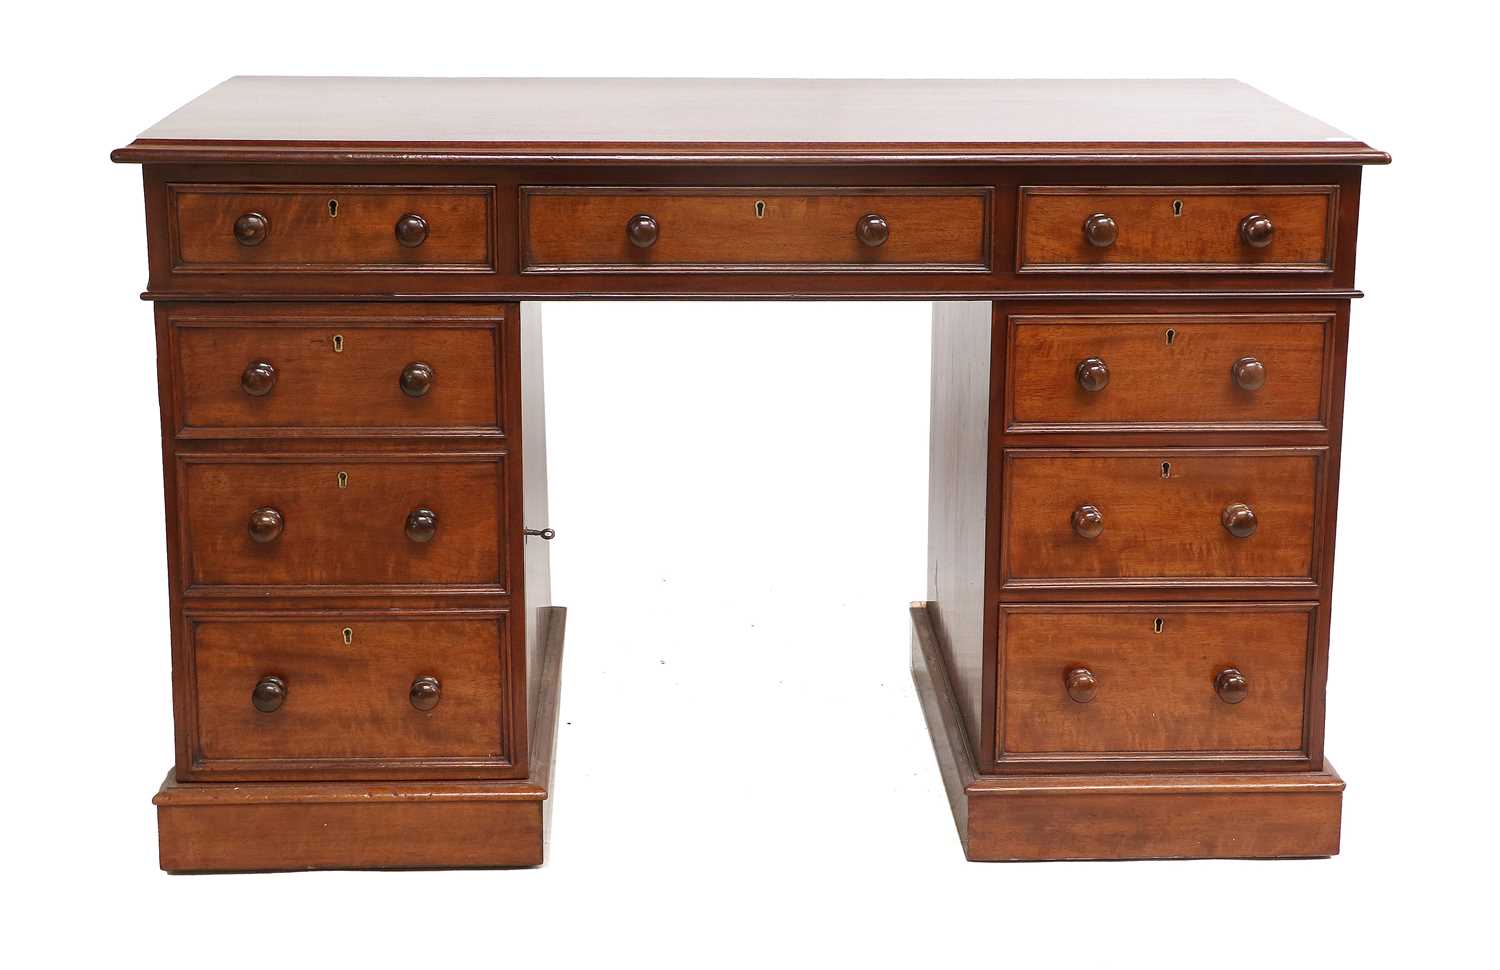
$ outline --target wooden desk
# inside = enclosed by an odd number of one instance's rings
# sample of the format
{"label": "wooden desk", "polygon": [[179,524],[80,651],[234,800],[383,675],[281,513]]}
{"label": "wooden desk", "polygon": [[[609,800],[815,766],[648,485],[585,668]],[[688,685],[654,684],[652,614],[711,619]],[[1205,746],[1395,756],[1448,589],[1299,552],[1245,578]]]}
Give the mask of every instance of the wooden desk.
{"label": "wooden desk", "polygon": [[[934,300],[929,596],[914,607],[913,671],[963,844],[971,860],[1316,855],[1337,853],[1342,783],[1323,757],[1323,721],[1342,408],[1361,168],[1390,158],[1235,81],[832,81],[233,78],[176,112],[112,157],[143,165],[151,299],[158,339],[177,758],[156,799],[164,870],[536,865],[542,860],[565,615],[549,598],[541,327],[534,301],[580,298],[876,298]],[[840,778],[827,796],[858,801],[860,787]]]}

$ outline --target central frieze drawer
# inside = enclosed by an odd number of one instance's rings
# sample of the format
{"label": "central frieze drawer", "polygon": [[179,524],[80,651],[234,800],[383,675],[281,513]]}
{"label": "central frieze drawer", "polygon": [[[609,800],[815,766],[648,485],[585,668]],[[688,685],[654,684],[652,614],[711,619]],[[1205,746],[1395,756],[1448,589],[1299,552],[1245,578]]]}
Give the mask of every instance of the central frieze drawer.
{"label": "central frieze drawer", "polygon": [[504,565],[505,456],[459,454],[412,457],[303,457],[178,455],[179,504],[182,508],[184,571],[189,587],[483,586],[500,593],[507,583]]}
{"label": "central frieze drawer", "polygon": [[1325,449],[1190,449],[1007,450],[1004,461],[1002,558],[1007,586],[1275,583],[1310,586],[1317,581],[1316,552]]}
{"label": "central frieze drawer", "polygon": [[189,749],[191,770],[210,772],[357,770],[362,766],[389,771],[440,767],[494,773],[511,765],[512,735],[506,701],[511,662],[505,614],[413,614],[396,618],[376,614],[332,613],[311,617],[287,615],[264,617],[197,615],[188,619],[194,730]]}
{"label": "central frieze drawer", "polygon": [[526,272],[755,271],[986,271],[990,265],[990,188],[747,189],[689,188],[608,188],[529,186],[521,189],[522,270]]}

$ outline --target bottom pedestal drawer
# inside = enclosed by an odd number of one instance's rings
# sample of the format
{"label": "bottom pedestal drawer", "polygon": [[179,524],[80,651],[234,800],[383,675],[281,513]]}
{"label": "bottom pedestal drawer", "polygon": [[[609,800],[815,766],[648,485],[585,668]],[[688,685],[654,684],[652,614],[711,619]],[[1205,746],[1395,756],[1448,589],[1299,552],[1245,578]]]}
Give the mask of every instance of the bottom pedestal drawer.
{"label": "bottom pedestal drawer", "polygon": [[1001,762],[1238,755],[1282,761],[1306,757],[1308,735],[1305,716],[1316,629],[1313,604],[1222,606],[1012,606],[1002,607],[997,751]]}
{"label": "bottom pedestal drawer", "polygon": [[253,615],[200,613],[187,618],[188,655],[191,663],[187,749],[189,765],[179,765],[179,777],[350,776],[509,777],[526,772],[511,756],[523,740],[512,716],[520,701],[513,694],[507,613],[466,611],[457,613],[392,615],[364,613]]}

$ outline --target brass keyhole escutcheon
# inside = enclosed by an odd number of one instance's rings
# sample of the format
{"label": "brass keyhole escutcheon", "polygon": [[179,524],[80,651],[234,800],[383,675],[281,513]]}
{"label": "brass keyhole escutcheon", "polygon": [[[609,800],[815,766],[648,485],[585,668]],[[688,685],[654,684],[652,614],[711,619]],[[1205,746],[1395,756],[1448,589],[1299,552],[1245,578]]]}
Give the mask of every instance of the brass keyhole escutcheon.
{"label": "brass keyhole escutcheon", "polygon": [[757,200],[755,203],[755,211],[757,219],[763,219],[765,214],[766,206],[765,202],[762,200]]}
{"label": "brass keyhole escutcheon", "polygon": [[1162,633],[1164,628],[1164,619],[1161,617],[1156,617],[1153,622],[1153,629],[1156,634]]}
{"label": "brass keyhole escutcheon", "polygon": [[335,334],[332,338],[332,348],[335,353],[341,353],[344,348],[344,338],[342,334]]}
{"label": "brass keyhole escutcheon", "polygon": [[1165,461],[1161,463],[1161,475],[1164,480],[1170,478],[1171,470],[1171,466],[1170,462]]}
{"label": "brass keyhole escutcheon", "polygon": [[339,471],[336,477],[338,489],[343,489],[347,488],[349,479],[348,473],[343,471]]}
{"label": "brass keyhole escutcheon", "polygon": [[1180,200],[1174,200],[1172,204],[1172,209],[1174,218],[1181,217],[1183,209],[1183,202]]}
{"label": "brass keyhole escutcheon", "polygon": [[349,626],[342,629],[342,638],[345,645],[352,645],[353,631]]}
{"label": "brass keyhole escutcheon", "polygon": [[330,218],[337,218],[339,205],[337,199],[330,199],[327,204],[327,210]]}
{"label": "brass keyhole escutcheon", "polygon": [[1169,328],[1165,332],[1165,342],[1167,346],[1172,346],[1175,340],[1177,333],[1174,329]]}

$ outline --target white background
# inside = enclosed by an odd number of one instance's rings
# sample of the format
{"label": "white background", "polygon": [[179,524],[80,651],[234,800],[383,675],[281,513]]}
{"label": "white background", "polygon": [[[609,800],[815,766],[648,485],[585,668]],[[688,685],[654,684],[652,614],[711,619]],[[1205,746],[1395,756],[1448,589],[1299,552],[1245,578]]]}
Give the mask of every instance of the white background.
{"label": "white background", "polygon": [[[1309,964],[1324,956],[1457,961],[1493,918],[1495,565],[1496,245],[1493,29],[1469,20],[1471,4],[1158,3],[976,4],[566,4],[200,3],[25,6],[7,13],[3,232],[6,301],[0,389],[4,396],[4,674],[6,951],[12,966],[137,957],[158,966],[434,965],[689,966],[1107,963]],[[231,74],[1238,77],[1396,156],[1394,166],[1366,170],[1359,276],[1370,297],[1354,305],[1326,748],[1348,782],[1341,856],[1329,861],[985,865],[964,863],[907,671],[907,602],[924,596],[929,309],[923,304],[573,304],[548,307],[547,353],[556,600],[571,607],[550,863],[534,871],[169,877],[158,872],[151,795],[171,759],[168,637],[154,369],[138,169],[108,164],[107,152],[202,90]]]}

